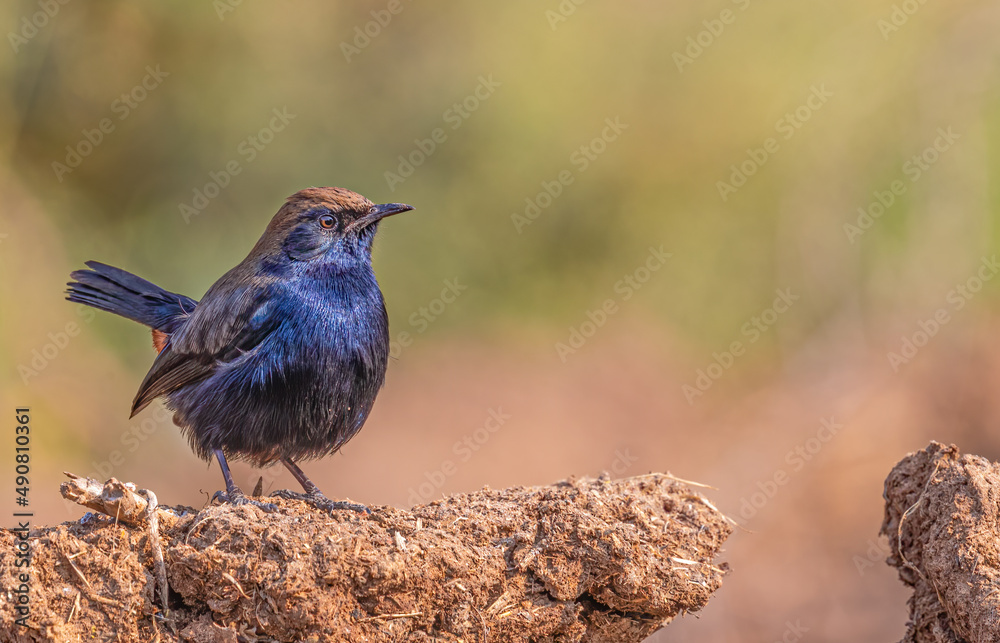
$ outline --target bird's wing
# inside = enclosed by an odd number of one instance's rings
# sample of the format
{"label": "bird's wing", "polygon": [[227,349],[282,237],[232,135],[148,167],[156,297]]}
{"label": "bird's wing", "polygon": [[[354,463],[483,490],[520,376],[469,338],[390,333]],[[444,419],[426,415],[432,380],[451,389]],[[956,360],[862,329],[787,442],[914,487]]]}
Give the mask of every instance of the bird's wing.
{"label": "bird's wing", "polygon": [[276,306],[268,295],[269,289],[264,283],[250,287],[210,290],[197,307],[184,327],[170,337],[166,345],[158,355],[136,394],[132,408],[133,416],[156,398],[211,376],[219,365],[236,359],[262,342],[280,323],[278,315],[274,314]]}
{"label": "bird's wing", "polygon": [[211,375],[215,369],[215,363],[211,361],[201,361],[190,355],[175,353],[169,343],[158,355],[142,383],[134,399],[130,417],[133,417],[157,397],[174,391],[186,385],[200,381]]}

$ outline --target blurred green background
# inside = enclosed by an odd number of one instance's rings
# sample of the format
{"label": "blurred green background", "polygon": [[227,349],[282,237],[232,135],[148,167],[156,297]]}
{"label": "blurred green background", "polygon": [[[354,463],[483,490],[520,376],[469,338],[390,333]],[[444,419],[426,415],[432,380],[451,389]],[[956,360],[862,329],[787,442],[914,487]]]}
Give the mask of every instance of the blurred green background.
{"label": "blurred green background", "polygon": [[[994,268],[1000,200],[995,179],[1000,149],[1000,6],[986,2],[653,2],[423,3],[401,0],[355,4],[194,2],[170,3],[9,2],[1,8],[9,45],[0,57],[0,188],[2,194],[0,311],[3,408],[31,405],[35,425],[33,498],[40,524],[76,518],[55,493],[60,471],[114,475],[157,489],[162,502],[200,505],[222,483],[217,471],[197,461],[163,415],[127,420],[129,402],[152,358],[148,333],[125,320],[77,310],[60,298],[69,272],[90,258],[110,263],[195,298],[248,251],[285,197],[308,185],[343,185],[377,202],[406,201],[417,210],[382,225],[374,258],[398,344],[384,392],[366,429],[336,457],[306,467],[325,490],[365,502],[403,505],[484,485],[542,484],[571,475],[666,470],[715,485],[720,507],[748,523],[731,541],[732,577],[699,620],[684,619],[657,636],[662,640],[778,640],[790,619],[802,619],[812,640],[883,641],[903,634],[906,592],[880,560],[866,569],[881,517],[881,480],[902,455],[935,438],[994,459],[1000,456]],[[830,415],[845,426],[782,491],[751,512],[744,505]],[[442,482],[441,464],[450,458],[464,465],[458,444],[499,407],[513,419],[475,448],[475,460]],[[448,281],[466,287],[452,304],[438,300]],[[283,473],[269,471],[268,486],[293,486]],[[238,482],[249,487],[259,473],[242,467]]]}

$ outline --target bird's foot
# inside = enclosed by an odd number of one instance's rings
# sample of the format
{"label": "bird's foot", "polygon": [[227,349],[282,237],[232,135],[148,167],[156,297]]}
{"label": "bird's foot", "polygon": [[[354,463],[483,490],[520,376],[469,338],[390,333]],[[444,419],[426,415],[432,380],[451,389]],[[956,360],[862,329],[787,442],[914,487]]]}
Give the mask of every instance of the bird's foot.
{"label": "bird's foot", "polygon": [[300,493],[288,490],[278,490],[271,493],[271,497],[276,497],[303,501],[319,509],[327,511],[331,513],[341,510],[352,510],[360,513],[371,514],[371,510],[366,506],[362,504],[345,501],[335,501],[328,498],[320,492],[306,493]]}
{"label": "bird's foot", "polygon": [[259,508],[268,513],[276,512],[279,508],[272,503],[262,502],[249,497],[239,488],[235,487],[227,491],[217,491],[212,498],[213,502],[217,501],[221,503],[230,504],[237,506],[246,505],[251,505]]}

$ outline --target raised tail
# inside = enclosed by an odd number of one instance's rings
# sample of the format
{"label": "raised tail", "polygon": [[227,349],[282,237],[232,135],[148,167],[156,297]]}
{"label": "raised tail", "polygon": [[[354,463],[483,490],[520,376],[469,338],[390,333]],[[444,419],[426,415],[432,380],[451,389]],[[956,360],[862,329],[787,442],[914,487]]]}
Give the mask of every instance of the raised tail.
{"label": "raised tail", "polygon": [[179,329],[198,303],[186,296],[169,292],[152,283],[123,270],[94,261],[87,261],[88,270],[73,271],[70,276],[76,281],[68,282],[67,299],[113,313],[135,321],[168,335]]}

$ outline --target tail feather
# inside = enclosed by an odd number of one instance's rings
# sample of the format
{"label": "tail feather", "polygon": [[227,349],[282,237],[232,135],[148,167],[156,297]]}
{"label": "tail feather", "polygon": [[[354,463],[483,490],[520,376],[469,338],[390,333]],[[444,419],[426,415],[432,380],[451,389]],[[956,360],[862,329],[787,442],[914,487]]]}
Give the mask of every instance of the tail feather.
{"label": "tail feather", "polygon": [[168,334],[177,330],[197,305],[196,301],[188,297],[167,291],[146,280],[118,268],[94,261],[87,261],[88,270],[76,270],[70,275],[75,281],[68,283],[67,297],[69,301],[80,303],[114,313]]}

